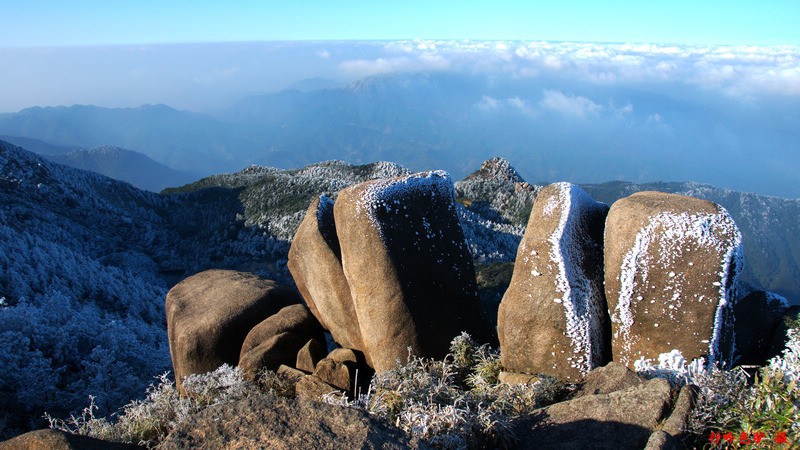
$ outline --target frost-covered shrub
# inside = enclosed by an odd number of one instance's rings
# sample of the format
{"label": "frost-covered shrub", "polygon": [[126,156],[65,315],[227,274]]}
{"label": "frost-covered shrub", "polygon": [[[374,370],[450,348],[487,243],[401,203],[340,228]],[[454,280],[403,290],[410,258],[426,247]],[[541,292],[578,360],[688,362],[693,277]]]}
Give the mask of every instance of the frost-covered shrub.
{"label": "frost-covered shrub", "polygon": [[216,370],[205,374],[195,374],[187,377],[182,385],[188,397],[182,397],[175,386],[174,380],[165,373],[159,377],[157,382],[150,384],[143,399],[133,401],[124,406],[119,412],[108,417],[95,417],[98,409],[94,398],[90,396],[90,404],[78,415],[74,415],[65,420],[55,418],[47,413],[47,418],[52,428],[76,434],[86,435],[110,441],[142,445],[151,448],[161,442],[173,428],[204,408],[255,396],[267,394],[293,396],[292,384],[271,371],[265,371],[259,375],[255,384],[245,379],[239,369],[225,364]]}
{"label": "frost-covered shrub", "polygon": [[499,354],[487,346],[478,346],[465,332],[451,342],[450,353],[441,361],[410,356],[407,364],[375,376],[366,394],[353,401],[329,396],[324,399],[330,403],[359,408],[389,420],[405,431],[442,448],[504,448],[510,446],[515,440],[510,420],[556,401],[567,392],[568,386],[553,379],[544,378],[531,385],[508,385],[499,382],[497,377],[501,369]]}
{"label": "frost-covered shrub", "polygon": [[637,370],[649,376],[665,377],[677,384],[693,384],[699,388],[698,400],[689,421],[688,430],[693,433],[699,444],[707,444],[709,435],[713,432],[722,435],[729,433],[737,438],[729,446],[734,447],[750,448],[749,443],[738,442],[740,436],[760,436],[774,443],[777,436],[786,436],[786,449],[797,444],[800,430],[800,342],[800,318],[790,322],[787,333],[788,341],[782,355],[773,358],[767,366],[759,369],[751,376],[742,367],[724,371],[715,366],[704,366],[701,360],[687,365],[677,350],[661,356],[658,367],[645,360],[636,361]]}

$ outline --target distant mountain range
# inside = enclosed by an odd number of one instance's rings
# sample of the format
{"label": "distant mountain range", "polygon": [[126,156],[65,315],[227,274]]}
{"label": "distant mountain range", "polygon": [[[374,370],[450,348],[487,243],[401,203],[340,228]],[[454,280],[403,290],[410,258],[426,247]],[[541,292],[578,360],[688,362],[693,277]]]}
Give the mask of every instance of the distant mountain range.
{"label": "distant mountain range", "polygon": [[187,172],[175,170],[157,162],[141,153],[110,146],[106,146],[89,149],[56,146],[37,139],[25,138],[10,136],[0,136],[0,139],[38,153],[48,160],[76,168],[95,172],[118,180],[127,182],[138,188],[158,192],[168,187],[189,183],[201,177],[199,173]]}
{"label": "distant mountain range", "polygon": [[168,187],[191,182],[199,178],[201,174],[175,170],[157,162],[143,154],[111,146],[106,146],[89,149],[74,150],[68,153],[56,155],[43,155],[49,160],[72,167],[99,173],[115,179],[127,182],[141,189],[158,192]]}
{"label": "distant mountain range", "polygon": [[[207,175],[238,171],[252,164],[289,169],[333,158],[360,165],[382,160],[394,161],[412,170],[445,169],[460,179],[484,161],[498,155],[514,162],[521,175],[532,182],[566,181],[592,183],[623,179],[638,182],[663,179],[696,180],[717,186],[795,198],[800,196],[796,165],[779,163],[796,159],[777,136],[762,138],[729,107],[711,101],[699,108],[700,97],[679,99],[622,86],[606,97],[564,79],[522,78],[496,79],[481,74],[435,73],[401,73],[373,76],[340,87],[319,79],[298,84],[295,89],[244,98],[226,110],[213,115],[176,110],[165,105],[145,105],[134,108],[104,108],[92,106],[37,107],[0,115],[0,134],[39,139],[56,146],[87,149],[110,145],[141,153],[170,168]],[[759,129],[780,134],[784,131],[759,125]],[[735,136],[741,129],[745,139]],[[785,111],[792,118],[797,112]]]}

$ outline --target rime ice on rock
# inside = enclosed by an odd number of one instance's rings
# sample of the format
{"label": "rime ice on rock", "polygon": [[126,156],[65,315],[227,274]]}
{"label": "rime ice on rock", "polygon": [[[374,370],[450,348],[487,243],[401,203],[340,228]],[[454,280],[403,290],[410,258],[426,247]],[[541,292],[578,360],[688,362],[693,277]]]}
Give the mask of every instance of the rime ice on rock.
{"label": "rime ice on rock", "polygon": [[741,234],[725,209],[708,201],[678,195],[655,192],[640,192],[616,202],[610,210],[606,224],[605,245],[605,274],[606,292],[612,323],[612,344],[614,360],[630,367],[641,358],[652,359],[676,349],[689,361],[704,357],[711,361],[723,361],[730,356],[733,339],[731,308],[736,277],[742,267]]}
{"label": "rime ice on rock", "polygon": [[464,330],[485,342],[491,335],[491,328],[484,319],[479,303],[473,265],[455,209],[453,184],[447,172],[436,171],[385,180],[370,181],[342,190],[334,206],[335,224],[340,243],[342,265],[355,307],[366,353],[370,356],[377,371],[395,369],[397,360],[405,361],[409,346],[416,355],[441,357],[445,355],[452,339]]}
{"label": "rime ice on rock", "polygon": [[607,311],[603,286],[603,228],[608,206],[593,200],[580,187],[567,183],[557,183],[546,187],[541,191],[534,204],[525,234],[518,251],[512,281],[501,303],[498,318],[498,328],[503,366],[509,371],[546,374],[568,380],[579,380],[588,371],[607,362],[610,355],[608,345],[609,336]]}

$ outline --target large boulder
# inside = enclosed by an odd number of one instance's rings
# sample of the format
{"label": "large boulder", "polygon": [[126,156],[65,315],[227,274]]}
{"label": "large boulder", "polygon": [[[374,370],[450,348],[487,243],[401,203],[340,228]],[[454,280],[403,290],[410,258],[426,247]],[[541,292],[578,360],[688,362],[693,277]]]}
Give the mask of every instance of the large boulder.
{"label": "large boulder", "polygon": [[414,354],[429,357],[442,357],[447,353],[450,341],[463,331],[467,331],[477,340],[486,342],[492,339],[493,332],[481,309],[477,293],[474,268],[455,209],[453,182],[445,172],[435,171],[391,179],[369,181],[340,191],[334,207],[335,226],[341,250],[342,268],[350,290],[363,342],[363,350],[369,363],[379,372],[396,368],[397,361],[406,362],[409,347]]}
{"label": "large boulder", "polygon": [[688,362],[703,357],[707,360],[730,362],[733,334],[732,305],[736,278],[743,264],[740,232],[725,209],[711,202],[684,196],[655,192],[640,192],[614,202],[607,217],[605,233],[605,276],[606,296],[611,317],[613,359],[632,368],[638,359],[658,360],[659,356],[677,349]]}
{"label": "large boulder", "polygon": [[608,206],[593,200],[580,187],[567,183],[555,183],[544,188],[535,201],[524,236],[518,250],[511,283],[500,304],[498,314],[498,331],[503,366],[508,371],[545,374],[569,381],[579,381],[591,369],[603,365],[610,360],[610,328],[603,284],[603,232]]}
{"label": "large boulder", "polygon": [[349,287],[342,268],[341,253],[333,215],[333,202],[325,196],[321,196],[312,202],[293,239],[289,252],[287,265],[298,288],[310,310],[337,343],[343,347],[364,350],[360,329]]}
{"label": "large boulder", "polygon": [[165,304],[168,336],[176,384],[182,393],[182,379],[188,375],[206,373],[214,370],[226,363],[233,366],[237,366],[242,345],[246,336],[255,325],[277,312],[285,306],[303,301],[295,291],[258,275],[228,270],[210,270],[189,277],[179,283],[168,292]]}

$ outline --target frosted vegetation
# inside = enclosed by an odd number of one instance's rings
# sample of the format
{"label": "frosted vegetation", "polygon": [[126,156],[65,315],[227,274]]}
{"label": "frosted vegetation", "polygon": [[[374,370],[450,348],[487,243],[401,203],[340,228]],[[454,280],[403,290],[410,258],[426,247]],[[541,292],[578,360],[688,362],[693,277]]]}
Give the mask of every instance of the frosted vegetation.
{"label": "frosted vegetation", "polygon": [[[466,333],[453,339],[449,353],[442,361],[411,357],[407,364],[374,377],[368,389],[351,400],[336,392],[325,395],[322,399],[331,404],[360,409],[389,421],[408,433],[443,449],[482,448],[505,448],[516,441],[513,427],[514,419],[568,397],[575,387],[546,377],[528,385],[507,385],[498,381],[501,366],[498,352],[486,346],[478,346]],[[784,431],[790,440],[800,431],[800,393],[798,386],[800,370],[800,317],[790,323],[788,348],[758,372],[754,381],[749,383],[747,374],[743,370],[728,371],[695,363],[687,365],[678,351],[662,355],[658,365],[643,360],[637,364],[641,372],[650,377],[665,377],[675,386],[696,385],[700,397],[688,423],[688,448],[704,447],[711,431],[722,433],[729,432],[738,437],[742,431],[753,437],[757,431],[770,439]],[[245,381],[238,369],[225,365],[213,372],[188,377],[183,386],[190,394],[189,398],[180,397],[171,379],[165,374],[148,388],[144,399],[131,402],[110,419],[95,417],[97,407],[93,402],[80,413],[64,420],[48,416],[52,428],[119,442],[134,443],[151,447],[157,444],[176,426],[193,414],[209,406],[233,402],[250,396],[265,395],[294,396],[293,384],[270,371],[263,371],[254,382]]]}
{"label": "frosted vegetation", "polygon": [[677,350],[660,355],[658,363],[643,359],[636,362],[636,370],[650,377],[665,377],[678,386],[690,384],[699,387],[699,398],[690,418],[689,429],[698,439],[698,446],[706,443],[711,432],[730,433],[738,437],[743,432],[752,437],[756,433],[761,433],[771,441],[780,433],[784,433],[788,439],[786,448],[793,448],[800,430],[800,315],[788,321],[787,344],[782,354],[771,359],[766,367],[757,369],[753,375],[740,367],[730,370],[723,370],[716,364],[708,365],[702,358],[688,363]]}
{"label": "frosted vegetation", "polygon": [[282,264],[289,246],[256,228],[246,228],[236,215],[240,212],[223,190],[167,196],[152,194],[92,173],[61,167],[6,143],[0,143],[0,315],[0,437],[44,425],[43,411],[59,416],[80,410],[92,394],[99,414],[108,414],[139,395],[154,376],[170,368],[163,304],[168,287],[180,277],[213,267],[244,268],[279,279],[286,278]]}
{"label": "frosted vegetation", "polygon": [[[412,357],[406,365],[374,377],[367,391],[354,399],[348,399],[336,391],[323,397],[324,401],[341,406],[361,409],[395,424],[409,434],[423,439],[440,448],[450,449],[471,448],[504,448],[516,440],[511,424],[513,419],[564,398],[573,387],[547,377],[529,385],[507,385],[497,381],[500,368],[499,353],[487,346],[479,346],[465,333],[453,340],[449,354],[442,361]],[[80,413],[64,420],[49,416],[50,426],[66,431],[118,442],[134,443],[151,447],[157,444],[176,426],[201,409],[259,395],[295,396],[293,385],[269,370],[262,372],[254,382],[246,381],[238,369],[225,365],[212,372],[188,377],[183,385],[190,398],[181,398],[171,379],[165,375],[150,386],[144,399],[131,402],[111,419],[96,417],[97,406],[92,403]]]}

